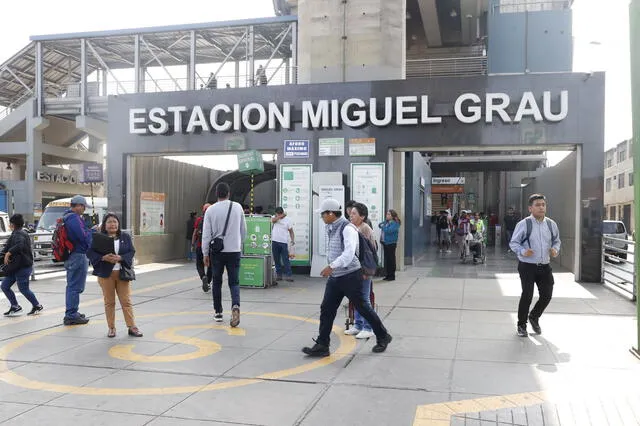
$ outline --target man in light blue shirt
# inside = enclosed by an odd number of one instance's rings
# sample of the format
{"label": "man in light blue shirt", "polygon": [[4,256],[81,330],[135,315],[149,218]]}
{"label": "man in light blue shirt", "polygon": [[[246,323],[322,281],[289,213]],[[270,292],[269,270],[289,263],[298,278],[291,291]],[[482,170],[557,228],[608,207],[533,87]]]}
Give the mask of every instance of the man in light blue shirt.
{"label": "man in light blue shirt", "polygon": [[[529,197],[529,211],[531,215],[518,222],[511,238],[509,245],[512,251],[517,254],[519,260],[518,269],[521,281],[522,289],[518,312],[517,334],[522,337],[527,337],[527,318],[536,334],[541,334],[539,319],[551,300],[553,291],[554,280],[550,263],[551,258],[558,256],[561,243],[557,224],[549,218],[545,217],[546,211],[546,197],[541,194],[534,194]],[[533,296],[534,284],[538,287],[539,299],[533,309],[529,312]]]}

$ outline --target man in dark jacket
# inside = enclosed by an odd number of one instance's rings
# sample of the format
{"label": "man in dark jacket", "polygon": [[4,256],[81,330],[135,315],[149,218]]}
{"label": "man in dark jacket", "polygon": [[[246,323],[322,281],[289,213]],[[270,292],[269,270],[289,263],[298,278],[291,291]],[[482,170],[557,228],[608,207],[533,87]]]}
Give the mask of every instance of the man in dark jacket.
{"label": "man in dark jacket", "polygon": [[88,228],[82,216],[86,208],[86,198],[80,195],[76,195],[71,200],[70,205],[70,209],[65,212],[63,219],[69,241],[73,244],[73,248],[70,253],[69,257],[64,263],[66,271],[67,286],[66,287],[66,309],[63,321],[64,325],[76,325],[89,323],[89,319],[78,312],[80,296],[85,288],[88,266],[88,260],[86,256],[87,251],[91,246],[91,232]]}

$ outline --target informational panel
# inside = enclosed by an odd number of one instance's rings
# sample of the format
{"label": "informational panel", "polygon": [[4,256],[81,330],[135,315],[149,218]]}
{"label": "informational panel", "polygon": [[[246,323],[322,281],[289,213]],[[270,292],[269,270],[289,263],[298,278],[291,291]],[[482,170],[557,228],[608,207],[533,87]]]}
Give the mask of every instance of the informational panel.
{"label": "informational panel", "polygon": [[262,156],[260,152],[256,150],[248,150],[250,151],[239,152],[237,156],[239,171],[243,173],[251,174],[255,174],[264,172],[264,162]]}
{"label": "informational panel", "polygon": [[293,247],[293,257],[290,263],[295,266],[306,266],[310,265],[311,220],[312,206],[312,189],[311,185],[312,171],[312,164],[306,164],[296,165],[288,164],[282,164],[280,168],[280,205],[284,208],[292,222],[296,241],[296,243]]}
{"label": "informational panel", "polygon": [[261,256],[252,257],[254,256],[243,256],[240,263],[239,278],[239,286],[244,287],[265,288],[265,279],[267,275],[265,271],[265,258]]}
{"label": "informational panel", "polygon": [[164,234],[165,222],[165,193],[145,192],[141,192],[140,197],[140,235]]}
{"label": "informational panel", "polygon": [[345,138],[319,138],[318,143],[318,156],[344,156],[345,148]]}
{"label": "informational panel", "polygon": [[353,138],[349,140],[349,156],[376,156],[376,138]]}
{"label": "informational panel", "polygon": [[255,216],[247,215],[245,218],[247,229],[247,233],[243,245],[243,255],[271,255],[271,218],[264,216]]}
{"label": "informational panel", "polygon": [[310,148],[310,144],[309,140],[284,140],[284,158],[309,158]]}
{"label": "informational panel", "polygon": [[[373,230],[376,237],[376,241],[380,241],[380,229],[378,226],[385,218],[385,210],[384,206],[385,194],[385,163],[351,163],[351,187],[352,199],[367,206],[369,213],[369,219],[372,223]],[[381,246],[378,250],[381,251]]]}
{"label": "informational panel", "polygon": [[[345,195],[345,189],[343,185],[319,185],[319,204],[320,206],[325,199],[333,199],[337,200],[342,208],[342,211],[344,215]],[[318,221],[317,238],[316,237],[317,245],[317,252],[321,255],[327,255],[327,246],[328,242],[326,238],[326,224],[322,221]]]}

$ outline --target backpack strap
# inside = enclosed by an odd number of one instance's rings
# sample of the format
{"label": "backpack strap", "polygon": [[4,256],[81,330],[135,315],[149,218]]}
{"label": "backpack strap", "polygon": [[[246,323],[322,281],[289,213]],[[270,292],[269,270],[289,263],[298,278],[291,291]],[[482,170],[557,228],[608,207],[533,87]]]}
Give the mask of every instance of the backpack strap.
{"label": "backpack strap", "polygon": [[551,237],[551,243],[552,247],[553,245],[557,239],[557,237],[558,236],[554,235],[552,223],[553,222],[552,220],[545,217],[545,220],[549,229]]}
{"label": "backpack strap", "polygon": [[[527,230],[526,231],[526,236],[522,239],[521,244],[527,243],[531,249],[530,240],[530,236],[532,232],[532,222],[531,218],[525,218]],[[550,232],[551,238],[551,245],[553,245],[557,239],[557,235],[554,235],[552,220],[545,217],[544,220],[546,223]]]}

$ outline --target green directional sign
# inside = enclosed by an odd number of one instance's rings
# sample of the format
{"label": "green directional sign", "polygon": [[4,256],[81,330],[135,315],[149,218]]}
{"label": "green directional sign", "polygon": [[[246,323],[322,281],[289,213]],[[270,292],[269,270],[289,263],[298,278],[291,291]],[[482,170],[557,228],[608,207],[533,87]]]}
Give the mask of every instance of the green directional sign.
{"label": "green directional sign", "polygon": [[239,279],[239,285],[242,287],[246,287],[265,288],[265,257],[242,257],[240,262]]}
{"label": "green directional sign", "polygon": [[237,153],[238,165],[238,170],[242,173],[251,174],[255,174],[264,172],[264,163],[262,159],[262,156],[259,151],[253,150],[241,152]]}

